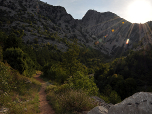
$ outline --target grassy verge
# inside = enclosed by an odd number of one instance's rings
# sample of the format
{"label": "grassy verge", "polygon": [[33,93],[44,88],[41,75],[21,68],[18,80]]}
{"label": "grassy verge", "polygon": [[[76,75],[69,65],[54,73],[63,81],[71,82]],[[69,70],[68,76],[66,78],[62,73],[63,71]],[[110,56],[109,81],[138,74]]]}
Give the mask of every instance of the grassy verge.
{"label": "grassy verge", "polygon": [[25,94],[24,96],[21,96],[16,93],[17,94],[12,94],[12,93],[8,96],[10,99],[8,103],[4,103],[6,104],[2,106],[9,108],[7,109],[9,109],[8,113],[13,114],[18,114],[16,113],[23,114],[35,114],[40,112],[39,107],[39,97],[37,91],[34,91],[34,89],[31,89],[28,94],[29,95]]}
{"label": "grassy verge", "polygon": [[40,89],[41,85],[42,84],[33,78],[28,78],[19,74],[18,72],[13,69],[8,65],[1,62],[0,63],[0,82],[3,82],[1,83],[0,84],[0,108],[4,109],[4,108],[8,110],[7,113],[10,114],[18,114],[16,113],[23,114],[35,114],[40,112],[39,107],[39,97],[38,92]]}

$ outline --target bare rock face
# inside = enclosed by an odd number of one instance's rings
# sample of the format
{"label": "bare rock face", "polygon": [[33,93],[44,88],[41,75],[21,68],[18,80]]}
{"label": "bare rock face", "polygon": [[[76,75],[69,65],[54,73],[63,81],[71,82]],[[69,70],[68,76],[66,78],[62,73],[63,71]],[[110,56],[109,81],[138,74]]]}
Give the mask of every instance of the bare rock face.
{"label": "bare rock face", "polygon": [[115,105],[110,108],[108,114],[152,114],[152,93],[144,92],[138,92],[140,93],[135,93],[135,94],[128,98],[127,98],[120,103],[119,103]]}
{"label": "bare rock face", "polygon": [[107,114],[108,112],[108,111],[105,107],[101,106],[98,106],[92,109],[92,110],[87,113],[88,114]]}
{"label": "bare rock face", "polygon": [[[35,38],[37,38],[39,44],[43,43],[44,44],[50,43],[52,45],[57,45],[57,48],[62,51],[66,51],[67,47],[65,40],[70,42],[72,40],[76,38],[79,44],[81,44],[86,47],[90,47],[98,50],[105,54],[112,56],[119,55],[126,51],[130,49],[138,50],[141,49],[142,45],[138,45],[142,42],[144,46],[149,41],[152,34],[150,29],[148,29],[152,27],[152,22],[148,22],[145,24],[139,24],[131,23],[124,19],[111,12],[98,12],[94,10],[89,10],[82,19],[78,20],[73,18],[70,14],[68,14],[65,8],[61,6],[56,6],[50,5],[39,0],[0,0],[0,5],[1,17],[5,17],[0,19],[3,25],[0,29],[6,29],[8,32],[12,27],[23,30],[25,34],[22,39],[26,44],[26,42],[33,43]],[[54,34],[58,36],[56,39],[52,38]],[[129,39],[129,43],[130,44],[126,45],[126,40]],[[8,23],[7,19],[12,20]],[[60,40],[57,39],[60,38]]]}

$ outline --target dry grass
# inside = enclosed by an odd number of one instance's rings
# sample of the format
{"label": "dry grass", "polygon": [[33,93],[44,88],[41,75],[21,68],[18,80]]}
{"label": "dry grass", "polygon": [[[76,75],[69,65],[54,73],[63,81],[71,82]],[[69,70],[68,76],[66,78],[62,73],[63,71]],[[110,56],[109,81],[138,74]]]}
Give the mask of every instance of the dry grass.
{"label": "dry grass", "polygon": [[7,108],[10,110],[6,113],[11,114],[35,114],[40,112],[39,109],[39,99],[38,92],[41,86],[41,83],[40,83],[36,80],[32,78],[28,78],[19,74],[16,70],[13,69],[8,65],[1,62],[0,63],[0,81],[2,81],[2,83],[0,83],[0,108],[3,107]]}
{"label": "dry grass", "polygon": [[[86,93],[81,90],[64,89],[64,91],[58,90],[57,87],[50,85],[52,86],[49,86],[46,90],[48,94],[47,95],[47,100],[51,101],[49,102],[55,110],[57,114],[63,114],[72,113],[70,114],[74,113],[77,114],[83,111],[88,111],[92,109],[92,108],[96,106],[96,105],[93,99],[90,98]],[[59,87],[60,89],[62,88],[60,87]]]}

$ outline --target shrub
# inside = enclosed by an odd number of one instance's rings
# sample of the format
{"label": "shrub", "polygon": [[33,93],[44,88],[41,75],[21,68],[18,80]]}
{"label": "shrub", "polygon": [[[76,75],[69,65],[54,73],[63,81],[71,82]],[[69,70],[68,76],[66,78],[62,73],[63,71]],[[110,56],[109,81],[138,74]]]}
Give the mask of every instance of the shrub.
{"label": "shrub", "polygon": [[121,98],[120,97],[117,93],[116,91],[112,91],[110,94],[109,99],[110,103],[116,104],[117,103],[121,102]]}
{"label": "shrub", "polygon": [[0,83],[1,81],[0,86],[0,90],[4,91],[2,92],[6,92],[10,91],[11,87],[10,89],[11,86],[7,85],[10,84],[8,82],[9,78],[11,81],[12,76],[11,78],[10,75],[8,71],[9,70],[9,66],[8,68],[4,63],[0,62]]}
{"label": "shrub", "polygon": [[[19,74],[19,72],[13,69],[6,63],[5,64],[1,62],[0,63],[0,109],[1,107],[1,106],[9,108],[9,113],[14,114],[20,113],[24,113],[25,111],[24,108],[26,107],[28,112],[25,113],[30,113],[34,114],[35,110],[36,112],[38,108],[35,106],[39,103],[35,101],[35,92],[36,94],[41,85],[37,80],[31,79],[26,77]],[[31,102],[26,103],[25,100],[31,100]],[[27,106],[30,105],[29,107]],[[36,100],[38,101],[38,99]]]}
{"label": "shrub", "polygon": [[46,87],[45,92],[47,92],[48,93],[51,89],[51,91],[55,91],[57,88],[58,87],[54,85],[50,85]]}
{"label": "shrub", "polygon": [[17,48],[21,47],[22,43],[22,39],[19,37],[18,37],[13,33],[11,33],[6,40],[6,45],[5,43],[6,48],[13,48],[11,47]]}
{"label": "shrub", "polygon": [[78,90],[80,91],[76,90],[67,90],[69,91],[62,92],[59,94],[57,94],[51,91],[49,93],[47,96],[47,99],[51,101],[49,103],[52,105],[55,110],[57,114],[64,114],[71,113],[75,112],[76,113],[84,111],[88,111],[92,109],[92,108],[96,106],[96,104],[92,103],[95,101],[89,97],[85,92]]}
{"label": "shrub", "polygon": [[66,70],[65,72],[59,64],[55,64],[51,65],[45,66],[43,72],[44,70],[44,73],[43,77],[50,79],[57,82],[61,84],[65,82],[66,81],[68,77],[66,73]]}
{"label": "shrub", "polygon": [[0,90],[2,90],[5,94],[5,92],[8,93],[12,91],[16,91],[20,93],[20,94],[24,94],[25,93],[25,89],[30,87],[29,86],[29,85],[25,83],[28,79],[27,77],[24,77],[19,74],[16,70],[11,69],[11,67],[6,64],[5,64],[1,62],[0,63],[0,82],[3,82],[1,83],[0,84]]}
{"label": "shrub", "polygon": [[4,53],[4,60],[8,60],[7,61],[12,67],[20,72],[20,73],[25,75],[26,76],[30,76],[32,75],[35,68],[34,62],[29,58],[27,54],[23,52],[20,48],[8,48]]}
{"label": "shrub", "polygon": [[98,89],[95,83],[94,82],[94,78],[93,77],[89,78],[89,76],[85,75],[79,71],[77,71],[74,75],[69,78],[67,83],[73,88],[76,89],[82,89],[88,93],[90,95],[97,95],[98,93]]}

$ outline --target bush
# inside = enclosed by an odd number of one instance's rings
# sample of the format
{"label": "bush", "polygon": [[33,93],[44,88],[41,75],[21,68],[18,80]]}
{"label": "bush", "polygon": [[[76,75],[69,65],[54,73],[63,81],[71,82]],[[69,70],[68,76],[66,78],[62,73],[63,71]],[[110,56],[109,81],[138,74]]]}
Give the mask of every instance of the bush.
{"label": "bush", "polygon": [[9,66],[8,65],[1,62],[0,63],[0,82],[3,82],[1,83],[0,84],[0,90],[2,90],[5,94],[5,92],[8,93],[12,91],[16,91],[20,93],[20,94],[24,94],[26,92],[26,88],[29,88],[29,85],[25,83],[28,79],[27,77],[24,77],[19,74],[16,70],[14,70]]}
{"label": "bush", "polygon": [[[36,112],[36,107],[34,106],[38,105],[38,102],[35,102],[35,94],[33,93],[37,93],[39,88],[40,88],[41,84],[36,80],[20,75],[19,72],[13,69],[6,63],[5,64],[1,62],[0,63],[0,109],[1,107],[1,106],[9,108],[9,113],[14,114],[20,113],[24,113],[25,112],[24,108],[26,107],[28,111],[28,112],[25,113],[30,113],[34,114],[35,110]],[[27,103],[25,101],[27,100],[31,100],[31,102]],[[31,110],[29,112],[29,109],[33,109]],[[29,107],[27,106],[30,105]],[[34,103],[36,104],[33,104]]]}
{"label": "bush", "polygon": [[6,47],[4,48],[13,48],[11,47],[16,48],[20,48],[22,45],[22,40],[19,36],[18,38],[14,33],[11,33],[6,40],[6,44],[5,45]]}
{"label": "bush", "polygon": [[12,85],[10,86],[8,85],[12,83],[8,83],[8,81],[12,79],[12,77],[10,77],[10,75],[8,71],[9,71],[9,67],[7,67],[4,63],[0,62],[0,83],[1,81],[0,86],[0,90],[4,91],[2,92],[7,92],[11,90]]}
{"label": "bush", "polygon": [[66,70],[65,72],[59,64],[54,64],[52,65],[46,65],[43,69],[44,74],[43,75],[42,77],[50,79],[57,82],[57,83],[62,84],[66,81],[68,77],[66,73]]}
{"label": "bush", "polygon": [[74,75],[69,78],[67,82],[73,89],[82,89],[88,93],[90,95],[97,95],[98,93],[98,89],[95,83],[94,82],[94,77],[89,78],[89,76],[85,75],[79,71],[77,71]]}
{"label": "bush", "polygon": [[51,89],[51,91],[55,91],[57,88],[58,87],[54,85],[50,85],[46,87],[45,92],[48,93]]}
{"label": "bush", "polygon": [[121,98],[120,97],[117,93],[116,91],[112,91],[110,94],[109,99],[110,103],[116,104],[117,103],[121,102]]}
{"label": "bush", "polygon": [[19,48],[8,48],[4,53],[4,60],[6,60],[12,67],[20,72],[20,73],[26,75],[24,76],[28,76],[30,77],[32,75],[35,68],[34,62],[29,58],[27,54],[26,54]]}
{"label": "bush", "polygon": [[69,90],[67,91],[59,93],[61,94],[57,94],[54,92],[50,91],[48,95],[47,94],[47,99],[51,101],[49,102],[53,107],[55,110],[57,114],[61,114],[74,113],[74,112],[76,113],[84,111],[88,111],[95,107],[97,105],[93,103],[95,101],[89,97],[85,92],[76,90]]}

